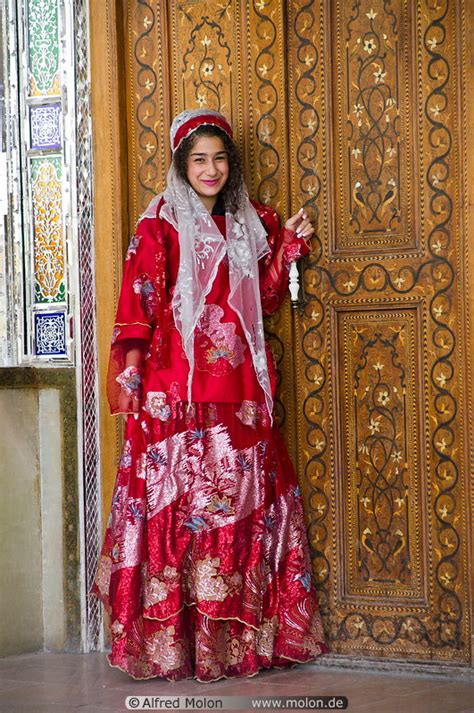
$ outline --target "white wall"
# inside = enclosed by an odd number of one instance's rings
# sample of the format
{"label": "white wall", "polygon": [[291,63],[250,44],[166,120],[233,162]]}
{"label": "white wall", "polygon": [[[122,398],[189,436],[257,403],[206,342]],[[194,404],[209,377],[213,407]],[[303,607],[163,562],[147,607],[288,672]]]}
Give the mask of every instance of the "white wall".
{"label": "white wall", "polygon": [[65,625],[63,587],[63,542],[62,525],[63,481],[59,391],[55,389],[0,389],[0,656],[44,649],[62,649],[65,637]]}

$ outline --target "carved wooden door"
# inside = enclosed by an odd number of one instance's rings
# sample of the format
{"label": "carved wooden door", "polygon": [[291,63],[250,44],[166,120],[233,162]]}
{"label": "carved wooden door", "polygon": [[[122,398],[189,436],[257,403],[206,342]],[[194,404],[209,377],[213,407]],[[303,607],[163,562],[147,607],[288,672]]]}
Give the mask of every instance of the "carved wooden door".
{"label": "carved wooden door", "polygon": [[129,230],[164,181],[169,160],[168,133],[171,117],[185,107],[210,107],[228,114],[245,157],[249,193],[287,217],[304,204],[318,226],[311,257],[303,265],[304,299],[293,313],[288,304],[266,325],[281,373],[277,413],[298,471],[304,497],[313,562],[328,639],[335,653],[465,663],[470,661],[469,584],[467,566],[468,519],[465,370],[467,342],[463,340],[464,301],[462,183],[462,94],[465,63],[464,2],[451,0],[255,1],[222,0],[218,2],[130,0],[124,3],[124,56],[127,130]]}
{"label": "carved wooden door", "polygon": [[312,206],[319,228],[312,256],[305,269],[307,301],[302,318],[296,320],[296,382],[299,453],[298,466],[306,501],[315,574],[327,614],[326,625],[333,652],[457,662],[470,661],[470,646],[467,495],[468,468],[463,431],[465,419],[463,316],[463,237],[460,195],[462,189],[461,134],[462,4],[445,0],[335,1],[301,9],[301,3],[290,3],[289,34],[291,46],[289,112],[293,117],[292,148],[293,191]]}

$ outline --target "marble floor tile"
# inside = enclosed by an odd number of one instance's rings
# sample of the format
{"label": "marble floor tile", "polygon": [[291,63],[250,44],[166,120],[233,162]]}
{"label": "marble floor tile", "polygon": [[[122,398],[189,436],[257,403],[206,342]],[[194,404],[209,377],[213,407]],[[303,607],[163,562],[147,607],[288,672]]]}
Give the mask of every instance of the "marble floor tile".
{"label": "marble floor tile", "polygon": [[192,679],[176,682],[170,682],[160,679],[136,681],[117,669],[110,667],[104,654],[57,654],[39,653],[0,659],[0,713],[119,713],[125,710],[125,698],[130,695],[269,696],[333,695],[347,696],[349,702],[349,712],[362,713],[474,713],[474,683],[451,680],[445,676],[410,675],[406,673],[380,672],[317,666],[309,664],[289,669],[263,671],[258,676],[239,679],[225,679],[209,684],[202,684]]}

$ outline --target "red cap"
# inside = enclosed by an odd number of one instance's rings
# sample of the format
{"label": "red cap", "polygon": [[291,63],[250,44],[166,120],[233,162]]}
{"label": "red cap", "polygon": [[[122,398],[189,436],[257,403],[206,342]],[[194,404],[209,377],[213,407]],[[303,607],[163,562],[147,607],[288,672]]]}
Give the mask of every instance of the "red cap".
{"label": "red cap", "polygon": [[227,121],[224,116],[218,114],[210,113],[208,114],[202,114],[191,118],[180,126],[175,135],[173,140],[173,144],[172,148],[173,152],[177,150],[184,139],[188,137],[193,131],[203,125],[211,125],[216,126],[223,130],[232,140],[233,134],[231,126]]}

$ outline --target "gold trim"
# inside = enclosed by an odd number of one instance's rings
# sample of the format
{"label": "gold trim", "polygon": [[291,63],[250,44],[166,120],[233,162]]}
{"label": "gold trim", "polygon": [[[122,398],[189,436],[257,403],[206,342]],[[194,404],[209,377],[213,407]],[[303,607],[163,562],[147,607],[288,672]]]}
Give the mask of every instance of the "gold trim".
{"label": "gold trim", "polygon": [[261,627],[257,627],[252,624],[243,620],[238,617],[213,617],[208,614],[200,609],[195,602],[185,602],[183,606],[177,611],[162,619],[161,618],[142,615],[144,619],[164,622],[168,620],[172,617],[177,615],[184,610],[185,606],[189,607],[194,606],[198,612],[210,619],[216,621],[237,621],[259,632],[260,628]]}
{"label": "gold trim", "polygon": [[225,679],[232,680],[241,680],[255,677],[263,671],[268,671],[272,669],[281,670],[285,671],[298,665],[310,664],[317,660],[321,656],[326,652],[322,652],[311,658],[304,661],[288,657],[283,655],[278,658],[287,660],[293,664],[286,667],[283,666],[271,665],[267,667],[261,666],[253,673],[240,676],[228,676],[224,674],[214,679],[202,680],[194,676],[189,676],[177,679],[172,679],[165,676],[161,676],[157,674],[149,676],[138,677],[130,673],[120,665],[111,663],[109,657],[111,654],[106,654],[106,660],[111,668],[115,668],[123,672],[134,680],[148,680],[155,679],[166,680],[173,683],[179,683],[185,680],[194,680],[199,683],[204,684],[214,683],[214,682]]}

